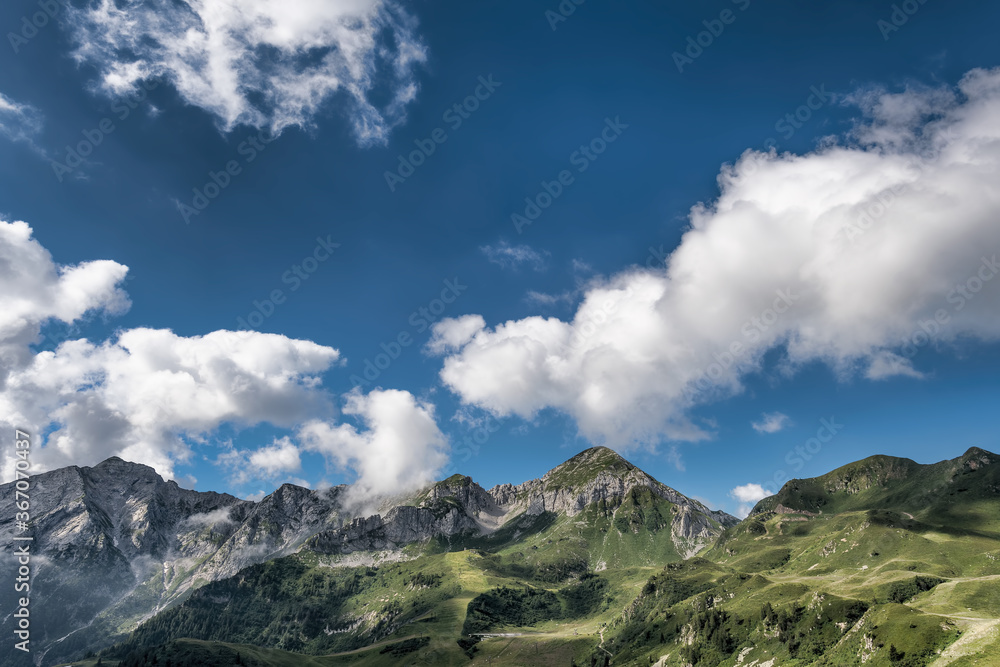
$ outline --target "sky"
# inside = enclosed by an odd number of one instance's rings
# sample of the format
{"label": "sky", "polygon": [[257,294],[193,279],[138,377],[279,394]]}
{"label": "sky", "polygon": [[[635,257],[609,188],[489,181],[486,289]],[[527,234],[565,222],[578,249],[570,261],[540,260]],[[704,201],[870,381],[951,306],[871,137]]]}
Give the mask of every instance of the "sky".
{"label": "sky", "polygon": [[1000,361],[1000,62],[1000,6],[985,1],[620,3],[585,1],[442,3],[329,0],[133,3],[15,0],[0,7],[0,428],[12,435],[2,457],[4,482],[15,476],[14,428],[31,434],[30,469],[93,465],[112,455],[149,465],[185,487],[259,498],[286,481],[315,488],[347,482],[362,496],[407,492],[458,471],[488,487],[532,479],[591,445],[609,445],[661,481],[712,506],[739,515],[790,478],[814,476],[875,453],[929,462],[957,457],[973,445],[1000,452],[994,421]]}

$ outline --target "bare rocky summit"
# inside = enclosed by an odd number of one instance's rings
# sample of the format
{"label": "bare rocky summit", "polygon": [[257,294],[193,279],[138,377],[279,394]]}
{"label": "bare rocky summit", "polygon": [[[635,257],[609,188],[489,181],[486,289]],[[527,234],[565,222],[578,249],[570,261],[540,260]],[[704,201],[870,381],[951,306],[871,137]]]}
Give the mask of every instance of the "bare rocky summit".
{"label": "bare rocky summit", "polygon": [[[317,491],[286,484],[257,503],[225,494],[188,490],[161,478],[152,468],[113,457],[93,467],[68,467],[34,476],[31,481],[33,578],[32,603],[39,612],[33,620],[33,643],[61,656],[90,646],[92,636],[116,636],[184,598],[196,587],[234,575],[243,568],[304,549],[344,557],[344,564],[357,564],[360,553],[376,560],[398,558],[403,547],[433,540],[490,536],[510,522],[547,513],[574,517],[594,502],[620,500],[639,487],[676,506],[670,526],[671,538],[683,558],[696,554],[737,520],[722,512],[715,512],[654,479],[609,449],[598,447],[583,452],[541,477],[515,486],[506,483],[487,491],[468,477],[455,475],[411,497],[384,500],[377,514],[358,515],[344,499],[345,485]],[[13,483],[0,486],[0,541],[3,551],[3,576],[12,578],[16,562],[11,553],[15,528]],[[7,633],[16,602],[12,591],[3,592],[0,629]]]}

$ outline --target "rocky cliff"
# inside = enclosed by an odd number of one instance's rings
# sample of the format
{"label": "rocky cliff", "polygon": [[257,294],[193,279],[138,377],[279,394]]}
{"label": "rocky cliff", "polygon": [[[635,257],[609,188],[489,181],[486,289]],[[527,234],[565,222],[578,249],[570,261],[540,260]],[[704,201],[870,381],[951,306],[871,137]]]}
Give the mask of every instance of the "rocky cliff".
{"label": "rocky cliff", "polygon": [[634,489],[645,488],[657,496],[675,505],[677,509],[672,520],[671,532],[679,552],[689,557],[712,542],[723,529],[740,521],[722,511],[715,511],[661,483],[608,448],[596,447],[584,451],[537,479],[516,486],[505,484],[494,487],[489,492],[501,509],[510,517],[524,512],[530,515],[552,512],[574,516],[593,503],[624,498]]}
{"label": "rocky cliff", "polygon": [[[677,553],[687,558],[704,547],[737,519],[710,509],[660,483],[607,448],[595,448],[583,452],[539,478],[516,486],[505,484],[486,491],[469,477],[455,475],[408,498],[382,499],[379,512],[365,517],[347,508],[344,486],[317,491],[286,484],[257,503],[227,495],[182,489],[174,481],[164,481],[152,468],[111,458],[94,467],[70,467],[34,476],[31,481],[33,556],[32,604],[40,611],[33,617],[32,636],[38,647],[58,646],[52,655],[68,655],[93,646],[98,640],[133,628],[136,624],[186,597],[195,587],[234,575],[243,568],[303,549],[342,556],[344,564],[356,562],[359,555],[375,560],[399,556],[402,547],[431,540],[488,537],[511,522],[543,514],[572,517],[602,501],[616,506],[635,489],[649,489],[655,496],[672,504],[669,529]],[[4,557],[0,575],[13,579],[16,562],[11,556],[16,525],[14,511],[14,484],[0,485],[0,542]],[[15,599],[9,589],[0,596],[0,632],[10,630]]]}

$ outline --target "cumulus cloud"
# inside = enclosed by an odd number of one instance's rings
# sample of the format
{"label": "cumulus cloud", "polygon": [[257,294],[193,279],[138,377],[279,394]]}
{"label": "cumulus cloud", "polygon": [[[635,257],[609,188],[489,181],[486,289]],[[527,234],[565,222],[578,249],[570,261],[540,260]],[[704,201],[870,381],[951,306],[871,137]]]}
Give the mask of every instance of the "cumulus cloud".
{"label": "cumulus cloud", "polygon": [[478,315],[468,315],[457,318],[444,318],[431,327],[431,338],[426,345],[426,349],[429,353],[438,355],[457,350],[471,340],[474,335],[485,327],[485,321],[483,317]]}
{"label": "cumulus cloud", "polygon": [[249,457],[249,462],[252,467],[268,476],[272,476],[283,473],[296,472],[301,469],[301,460],[298,448],[294,445],[288,437],[284,437],[275,441],[271,446],[264,447],[252,452]]}
{"label": "cumulus cloud", "polygon": [[300,472],[302,465],[299,449],[288,436],[274,439],[271,444],[252,450],[243,450],[232,448],[218,456],[216,463],[230,470],[230,482],[240,487],[251,481],[273,481],[288,482],[307,487],[310,485],[299,478],[289,477],[293,473]]}
{"label": "cumulus cloud", "polygon": [[14,368],[28,363],[31,357],[29,347],[39,336],[42,324],[48,321],[57,321],[69,324],[94,311],[118,315],[130,307],[128,296],[119,287],[129,268],[108,260],[84,262],[74,266],[56,265],[48,251],[33,238],[33,230],[24,222],[7,222],[0,219],[0,392],[4,389],[8,375]]}
{"label": "cumulus cloud", "polygon": [[[16,428],[33,433],[32,469],[35,473],[67,465],[93,465],[113,455],[150,466],[169,479],[176,463],[190,460],[193,443],[211,443],[223,425],[241,428],[265,423],[294,432],[257,449],[223,448],[215,462],[231,473],[231,483],[241,486],[252,481],[286,481],[308,488],[309,482],[291,475],[302,471],[301,449],[323,452],[342,469],[356,472],[355,498],[405,492],[427,483],[447,462],[447,442],[435,423],[433,406],[404,391],[379,390],[346,394],[344,413],[357,418],[366,428],[333,422],[337,405],[323,388],[320,376],[340,359],[338,350],[309,341],[250,331],[216,331],[188,338],[163,329],[136,328],[123,330],[107,341],[69,340],[50,351],[33,351],[44,323],[54,320],[71,323],[94,311],[120,313],[130,305],[120,286],[128,267],[109,261],[86,262],[75,266],[58,265],[34,237],[28,224],[0,222],[0,428],[11,432]],[[3,481],[13,480],[15,459],[10,452],[3,456]]]}
{"label": "cumulus cloud", "polygon": [[[70,324],[93,312],[122,313],[131,302],[120,286],[129,268],[109,260],[85,262],[74,266],[59,265],[37,241],[26,222],[0,222],[0,422],[6,428],[26,429],[37,437],[31,458],[36,472],[66,465],[93,465],[112,455],[150,465],[166,477],[172,477],[174,461],[185,461],[190,453],[188,440],[204,439],[224,423],[246,426],[264,422],[290,428],[310,418],[332,413],[331,402],[320,386],[318,376],[340,357],[331,347],[271,334],[217,331],[201,336],[181,337],[168,330],[126,329],[106,341],[69,340],[50,351],[35,352],[31,346],[40,339],[42,325],[54,321]],[[4,456],[3,480],[13,479],[14,459]]]}
{"label": "cumulus cloud", "polygon": [[361,144],[384,143],[391,128],[405,119],[405,108],[416,96],[415,66],[426,60],[425,48],[415,33],[415,20],[399,5],[389,0],[300,0],[289,4],[264,0],[246,0],[236,3],[225,0],[150,0],[122,4],[113,0],[96,0],[68,11],[67,20],[76,41],[75,59],[95,65],[100,73],[99,88],[117,96],[135,88],[142,80],[167,79],[185,101],[214,115],[223,131],[244,124],[277,132],[289,126],[309,126],[323,104],[337,93],[344,98],[355,135]]}
{"label": "cumulus cloud", "polygon": [[746,518],[757,502],[767,497],[771,494],[760,485],[755,483],[748,484],[736,487],[730,491],[729,496],[740,503],[738,507],[735,515],[741,518]]}
{"label": "cumulus cloud", "polygon": [[504,268],[516,269],[523,265],[528,265],[536,271],[543,271],[546,267],[545,255],[526,245],[511,246],[507,241],[503,241],[494,245],[481,246],[480,251],[487,257],[488,261]]}
{"label": "cumulus cloud", "polygon": [[894,94],[871,90],[853,97],[862,114],[850,135],[802,155],[748,151],[720,172],[718,199],[692,208],[689,229],[662,269],[633,268],[590,285],[572,319],[530,317],[483,327],[474,333],[454,320],[442,323],[438,335],[466,341],[442,363],[441,379],[467,404],[528,419],[543,409],[555,409],[573,417],[581,434],[593,442],[624,448],[670,439],[695,440],[711,435],[689,417],[691,408],[742,391],[744,375],[761,370],[764,353],[777,348],[787,371],[814,360],[829,364],[841,377],[919,376],[912,359],[921,347],[957,345],[964,336],[994,342],[1000,334],[1000,289],[990,283],[999,270],[1000,243],[1000,70],[971,70],[955,89],[912,89]]}
{"label": "cumulus cloud", "polygon": [[790,418],[785,414],[778,412],[772,413],[764,413],[759,421],[751,422],[752,428],[759,433],[763,433],[772,434],[780,431],[790,424]]}
{"label": "cumulus cloud", "polygon": [[337,468],[356,471],[357,479],[352,486],[351,497],[358,501],[375,496],[386,496],[411,492],[432,481],[448,461],[447,441],[435,422],[433,405],[419,401],[407,391],[375,389],[366,395],[357,390],[347,395],[343,414],[354,416],[365,426],[361,429],[351,424],[337,424],[316,420],[307,423],[298,431],[298,438],[306,450],[323,453]]}
{"label": "cumulus cloud", "polygon": [[9,373],[6,389],[0,396],[0,414],[10,421],[38,432],[50,431],[44,448],[33,450],[33,459],[43,470],[72,464],[91,465],[113,455],[150,465],[163,475],[172,478],[174,461],[186,461],[191,452],[187,441],[205,439],[226,423],[244,427],[267,422],[287,429],[310,417],[332,412],[328,398],[318,385],[318,377],[339,357],[337,350],[306,341],[255,332],[216,331],[202,336],[182,337],[170,331],[139,328],[122,331],[113,339],[96,344],[86,340],[66,341],[53,351],[38,352],[28,364]]}

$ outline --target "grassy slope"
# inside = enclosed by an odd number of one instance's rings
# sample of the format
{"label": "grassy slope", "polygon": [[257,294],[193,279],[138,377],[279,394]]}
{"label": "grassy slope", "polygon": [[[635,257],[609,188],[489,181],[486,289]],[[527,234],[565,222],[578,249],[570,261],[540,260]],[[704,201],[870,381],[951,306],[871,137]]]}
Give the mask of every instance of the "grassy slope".
{"label": "grassy slope", "polygon": [[[876,456],[816,479],[791,482],[778,496],[758,504],[757,515],[724,533],[714,548],[703,555],[732,574],[719,576],[713,589],[678,604],[644,603],[642,618],[617,620],[611,636],[626,639],[617,648],[618,658],[642,664],[663,658],[661,665],[681,665],[685,638],[707,647],[710,633],[691,637],[692,610],[700,606],[731,617],[718,623],[734,643],[716,656],[702,656],[698,664],[731,666],[775,659],[777,665],[834,664],[888,664],[891,646],[905,655],[892,664],[947,664],[965,653],[971,656],[953,664],[1000,665],[997,634],[1000,621],[1000,465],[977,466],[975,462],[984,453],[973,451],[958,460],[930,466]],[[791,628],[782,641],[774,627],[761,621],[761,606],[766,602],[792,613],[799,607],[810,611],[808,627]],[[944,583],[901,604],[889,602],[892,591],[906,590],[917,577],[947,579]],[[831,624],[842,623],[818,656],[795,646],[797,634],[821,637]],[[854,599],[869,609],[856,625],[821,606]],[[664,627],[664,642],[646,640],[636,628]],[[774,514],[779,504],[818,514]],[[672,638],[668,618],[682,619]],[[756,574],[744,583],[737,573]]]}
{"label": "grassy slope", "polygon": [[[877,457],[789,487],[779,497],[758,507],[761,513],[726,532],[714,548],[683,564],[657,524],[670,519],[670,503],[643,497],[628,499],[619,507],[593,505],[576,517],[523,517],[491,540],[471,540],[425,546],[425,554],[409,562],[380,566],[369,587],[346,600],[338,613],[351,617],[400,599],[404,610],[389,633],[377,637],[377,644],[342,653],[311,656],[246,646],[236,648],[266,665],[517,664],[588,665],[613,653],[613,664],[682,665],[691,645],[706,649],[696,664],[747,667],[798,665],[907,665],[1000,665],[1000,503],[996,484],[1000,466],[969,470],[968,457],[927,467],[900,460]],[[601,561],[608,567],[599,574],[609,582],[607,602],[584,617],[549,619],[526,628],[498,626],[490,630],[512,635],[488,638],[479,643],[471,661],[458,645],[469,604],[476,596],[500,586],[534,588],[556,592]],[[889,603],[892,590],[901,590],[919,576],[945,581],[903,603]],[[428,646],[401,656],[381,652],[392,643],[428,636]],[[305,577],[335,572],[317,556],[301,554]],[[441,577],[435,588],[407,592],[405,582],[418,574]],[[768,513],[778,504],[816,512],[816,516]],[[184,640],[185,650],[222,651],[215,643]],[[894,645],[905,657],[890,664],[888,654]],[[764,603],[770,603],[775,617],[761,619]]]}

